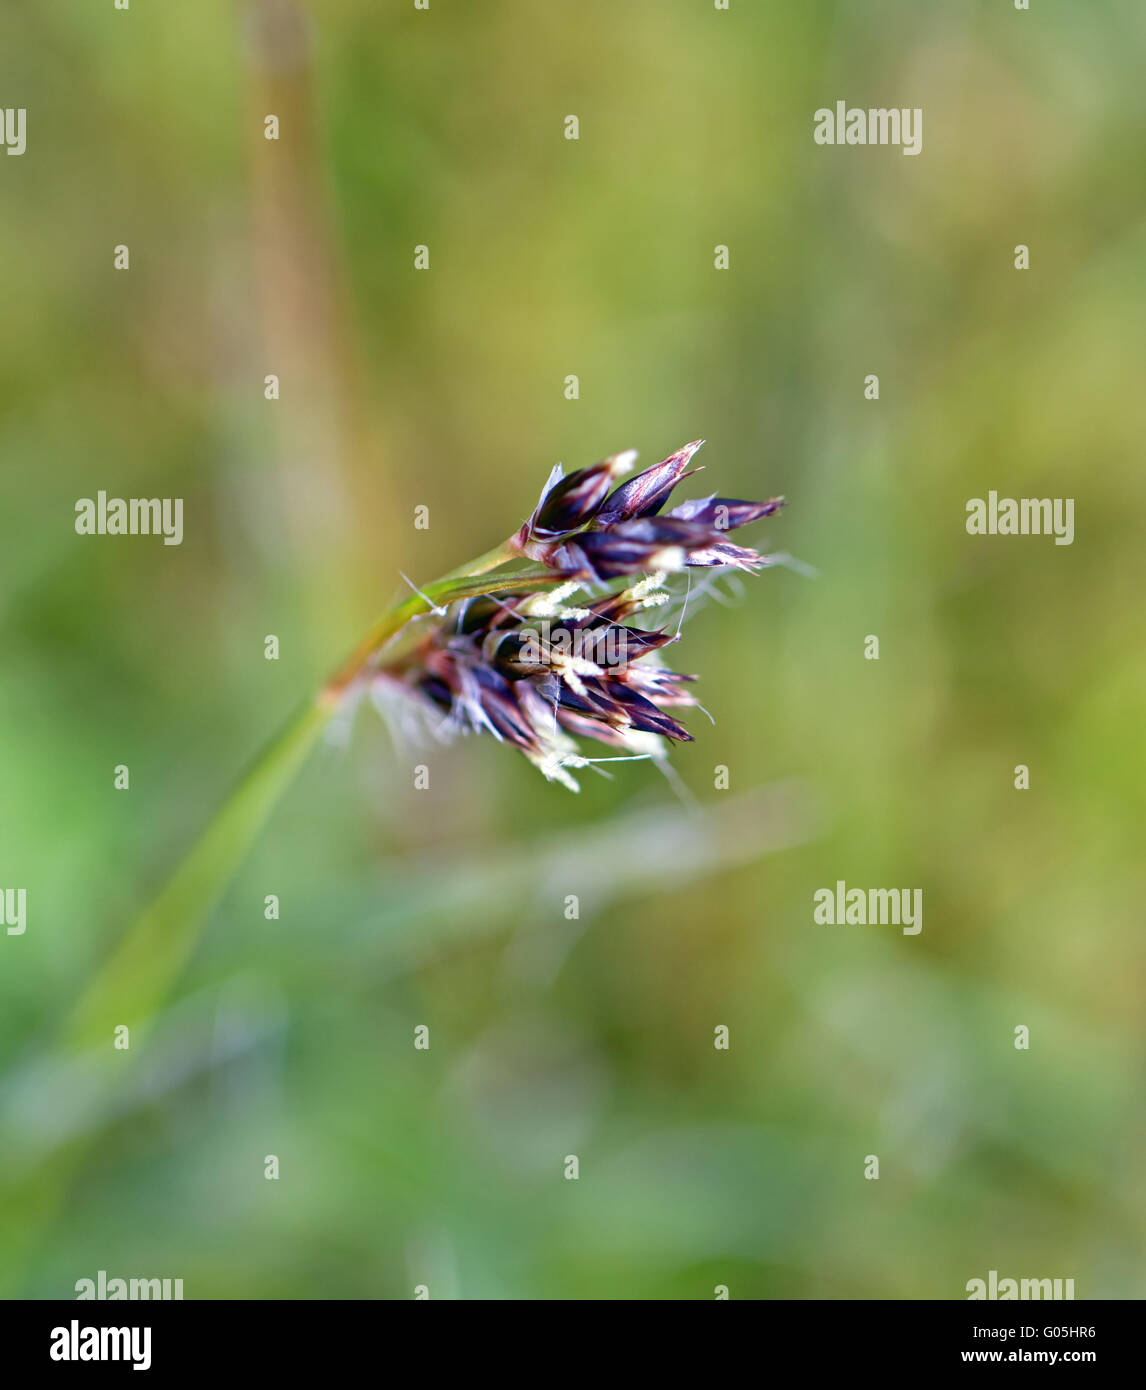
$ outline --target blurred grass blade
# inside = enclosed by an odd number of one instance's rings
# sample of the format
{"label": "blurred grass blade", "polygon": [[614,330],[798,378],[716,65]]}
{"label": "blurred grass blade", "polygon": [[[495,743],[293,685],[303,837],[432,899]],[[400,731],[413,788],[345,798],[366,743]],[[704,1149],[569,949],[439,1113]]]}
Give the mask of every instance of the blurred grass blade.
{"label": "blurred grass blade", "polygon": [[314,745],[331,712],[317,702],[306,707],[268,747],[232,793],[161,893],[131,928],[114,955],[85,992],[69,1024],[64,1045],[79,1050],[111,1040],[114,1027],[125,1024],[135,1030],[144,1026],[161,1004],[192,949],[199,924],[207,917],[240,865],[277,802]]}
{"label": "blurred grass blade", "polygon": [[115,1026],[144,1027],[165,998],[193,948],[198,930],[242,863],[278,801],[318,739],[350,685],[366,670],[388,641],[412,619],[429,611],[435,605],[515,587],[526,573],[533,584],[557,582],[551,572],[534,570],[490,578],[482,573],[505,562],[508,552],[500,546],[407,599],[380,619],[315,699],[277,735],[237,786],[163,890],[125,936],[113,956],[82,996],[65,1029],[64,1046],[71,1052],[111,1041]]}

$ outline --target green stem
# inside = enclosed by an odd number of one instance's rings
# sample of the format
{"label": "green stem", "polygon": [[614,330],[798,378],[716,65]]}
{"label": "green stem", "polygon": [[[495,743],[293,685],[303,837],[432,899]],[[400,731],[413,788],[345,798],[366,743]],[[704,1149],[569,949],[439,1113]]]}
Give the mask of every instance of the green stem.
{"label": "green stem", "polygon": [[197,924],[212,909],[245,857],[271,811],[312,748],[333,711],[310,703],[275,737],[236,786],[158,896],[131,927],[114,954],[83,995],[70,1020],[65,1042],[79,1051],[108,1041],[116,1025],[128,1024],[134,1033],[153,1017],[193,947]]}
{"label": "green stem", "polygon": [[[43,1057],[44,1075],[58,1077],[58,1084],[117,1088],[123,1085],[131,1062],[147,1053],[139,1045],[193,951],[203,922],[220,897],[350,687],[365,673],[380,666],[385,645],[410,620],[461,598],[561,583],[563,577],[537,567],[486,579],[480,576],[519,556],[509,541],[426,587],[424,598],[416,594],[382,617],[327,683],[266,747],[226,800],[161,892],[132,926],[66,1018],[58,1046]],[[4,1293],[22,1286],[24,1260],[46,1225],[60,1217],[67,1191],[76,1179],[95,1135],[87,1129],[40,1155],[33,1163],[20,1162],[0,1175],[0,1227],[5,1233],[0,1289]],[[105,1073],[116,1026],[129,1025],[133,1049],[116,1063],[114,1080]]]}
{"label": "green stem", "polygon": [[380,655],[386,643],[412,619],[460,599],[512,588],[524,580],[537,584],[556,581],[559,577],[541,568],[522,571],[495,581],[479,577],[519,556],[508,541],[473,560],[467,565],[450,572],[384,615],[365,635],[344,663],[330,678],[319,694],[319,702],[336,707],[349,685]]}
{"label": "green stem", "polygon": [[520,553],[511,538],[479,556],[464,566],[451,571],[441,577],[439,584],[454,580],[479,576],[503,564],[520,557]]}
{"label": "green stem", "polygon": [[154,1016],[194,948],[199,925],[221,897],[281,797],[350,688],[364,673],[380,665],[384,646],[411,620],[462,598],[515,589],[524,583],[534,587],[561,582],[561,577],[537,566],[489,579],[481,576],[517,556],[508,542],[427,586],[381,617],[313,699],[272,740],[231,793],[160,894],[140,916],[78,1002],[65,1028],[65,1044],[75,1049],[110,1043],[115,1026],[125,1024],[139,1030]]}

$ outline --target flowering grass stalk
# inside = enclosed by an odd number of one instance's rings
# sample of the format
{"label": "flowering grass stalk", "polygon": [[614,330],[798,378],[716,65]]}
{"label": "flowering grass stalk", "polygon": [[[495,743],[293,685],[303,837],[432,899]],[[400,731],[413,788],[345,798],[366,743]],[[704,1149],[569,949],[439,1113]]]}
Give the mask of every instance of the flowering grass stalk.
{"label": "flowering grass stalk", "polygon": [[[548,777],[576,790],[572,770],[591,764],[574,740],[590,737],[625,757],[665,758],[668,745],[691,738],[672,712],[695,705],[688,677],[661,666],[660,654],[677,636],[625,621],[666,602],[669,576],[696,568],[753,571],[781,560],[727,542],[727,531],[774,513],[783,502],[752,503],[710,496],[659,514],[700,444],[699,440],[616,487],[636,457],[631,451],[565,477],[553,472],[530,519],[501,545],[433,582],[382,616],[320,690],[270,743],[239,782],[156,899],[134,923],[72,1010],[39,1075],[108,1098],[147,1049],[138,1047],[195,946],[197,931],[241,864],[274,807],[336,712],[366,689],[387,709],[397,704],[437,720],[437,733],[484,731],[522,751]],[[55,1149],[45,1164],[16,1168],[0,1186],[0,1214],[14,1259],[59,1212],[91,1139],[90,1131]],[[132,1050],[108,1066],[109,1044],[116,1027],[131,1028]]]}
{"label": "flowering grass stalk", "polygon": [[676,635],[627,625],[625,620],[667,602],[667,577],[696,568],[756,571],[775,559],[728,542],[726,532],[777,512],[783,499],[754,503],[712,496],[683,504],[662,517],[662,509],[703,441],[695,441],[620,485],[636,457],[632,450],[566,476],[553,471],[529,520],[501,545],[443,576],[383,615],[319,691],[255,761],[157,898],[132,927],[74,1009],[65,1038],[74,1049],[105,1041],[114,1025],[144,1026],[153,1017],[193,947],[198,925],[218,900],[278,801],[333,715],[354,692],[368,688],[383,708],[412,707],[435,721],[438,734],[484,731],[522,751],[549,778],[577,790],[571,770],[591,764],[574,740],[586,737],[605,744],[619,756],[665,758],[668,744],[692,738],[670,711],[695,705],[688,676],[665,669],[658,654]]}
{"label": "flowering grass stalk", "polygon": [[672,742],[691,741],[691,735],[670,711],[697,705],[688,685],[696,678],[663,667],[659,653],[679,635],[627,625],[627,620],[672,601],[665,584],[673,574],[699,568],[754,572],[776,559],[728,542],[727,532],[776,512],[782,499],[758,503],[712,496],[680,504],[666,515],[659,514],[703,441],[695,441],[617,487],[637,456],[632,450],[563,477],[559,468],[551,474],[533,514],[508,541],[504,551],[533,561],[566,581],[556,590],[541,590],[519,577],[512,591],[457,604],[402,660],[384,663],[371,684],[376,703],[401,720],[418,710],[438,735],[484,731],[520,750],[548,778],[578,791],[573,771],[605,760],[585,756],[576,740],[583,737],[605,744],[619,758],[651,758],[664,765]]}
{"label": "flowering grass stalk", "polygon": [[474,562],[476,569],[444,577],[385,614],[313,698],[267,745],[228,797],[162,891],[131,928],[104,969],[91,984],[73,1013],[68,1032],[68,1042],[81,1049],[107,1037],[117,1022],[142,1026],[155,1012],[192,948],[197,925],[210,910],[242,863],[271,812],[351,689],[376,663],[387,643],[415,618],[435,611],[439,606],[478,595],[494,594],[523,581],[541,586],[556,582],[556,577],[540,569],[513,577],[480,577],[481,565],[503,564],[511,555],[493,561],[493,551]]}

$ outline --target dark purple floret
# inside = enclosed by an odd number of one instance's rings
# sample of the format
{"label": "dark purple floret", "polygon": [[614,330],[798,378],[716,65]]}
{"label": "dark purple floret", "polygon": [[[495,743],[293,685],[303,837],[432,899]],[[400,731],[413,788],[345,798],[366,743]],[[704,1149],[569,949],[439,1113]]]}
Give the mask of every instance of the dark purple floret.
{"label": "dark purple floret", "polygon": [[[690,732],[667,711],[698,704],[689,687],[696,678],[659,666],[659,650],[677,640],[677,634],[627,625],[630,618],[667,600],[664,576],[697,567],[756,571],[774,559],[728,541],[728,532],[777,513],[784,499],[756,502],[713,495],[681,503],[663,516],[662,510],[703,440],[693,442],[609,492],[618,476],[629,470],[636,455],[630,451],[562,477],[555,469],[534,512],[511,541],[513,551],[569,580],[554,589],[535,584],[458,603],[398,662],[377,672],[378,686],[413,697],[421,710],[437,712],[440,733],[486,730],[521,750],[548,778],[578,789],[570,770],[589,764],[570,736],[593,738],[628,758],[665,758],[666,741],[691,742]],[[630,583],[601,597],[598,585],[617,579]]]}
{"label": "dark purple floret", "polygon": [[597,514],[596,521],[600,527],[657,513],[668,499],[675,486],[687,475],[687,464],[705,441],[697,440],[685,446],[659,463],[650,467],[618,487],[607,499]]}
{"label": "dark purple floret", "polygon": [[707,499],[694,499],[675,507],[669,514],[669,518],[676,518],[721,531],[732,530],[778,512],[784,505],[783,499],[775,498],[759,503],[727,498],[712,497]]}
{"label": "dark purple floret", "polygon": [[528,525],[529,538],[537,540],[553,539],[577,529],[595,517],[616,479],[631,468],[635,453],[628,451],[587,468],[577,470],[557,480],[547,487]]}

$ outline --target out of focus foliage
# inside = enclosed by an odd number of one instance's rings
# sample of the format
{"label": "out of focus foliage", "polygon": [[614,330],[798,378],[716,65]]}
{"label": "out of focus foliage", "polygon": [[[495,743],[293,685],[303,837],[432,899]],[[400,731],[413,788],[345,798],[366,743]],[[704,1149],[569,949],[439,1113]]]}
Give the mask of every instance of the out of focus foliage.
{"label": "out of focus foliage", "polygon": [[[0,17],[0,104],[28,108],[28,152],[0,160],[0,641],[0,884],[28,889],[27,935],[0,938],[1,1176],[38,1215],[28,1243],[0,1242],[6,1291],[60,1297],[94,1273],[184,1278],[187,1297],[501,1297],[822,1297],[959,1297],[977,1275],[1073,1276],[1079,1298],[1146,1295],[1142,1244],[1143,866],[1143,296],[1146,217],[1141,4],[784,3],[433,1],[248,4],[8,0]],[[573,798],[488,738],[414,754],[363,707],[347,742],[316,754],[213,918],[142,1055],[108,1054],[126,1072],[114,1104],[84,1105],[84,1087],[36,1068],[69,1006],[251,755],[410,576],[422,582],[496,542],[523,519],[555,460],[576,467],[631,445],[650,463],[695,436],[708,438],[692,494],[788,495],[788,512],[752,533],[819,572],[768,571],[691,618],[673,662],[701,674],[706,720],[674,761],[704,809],[690,814],[653,766],[624,763]],[[815,147],[812,112],[836,102],[924,107],[924,153]],[[184,544],[75,536],[73,504],[98,491],[185,498]],[[967,537],[964,503],[987,493],[1076,498],[1076,542]],[[812,926],[813,890],[836,883],[924,889],[923,932]],[[413,762],[430,762],[431,791],[413,791]]]}

